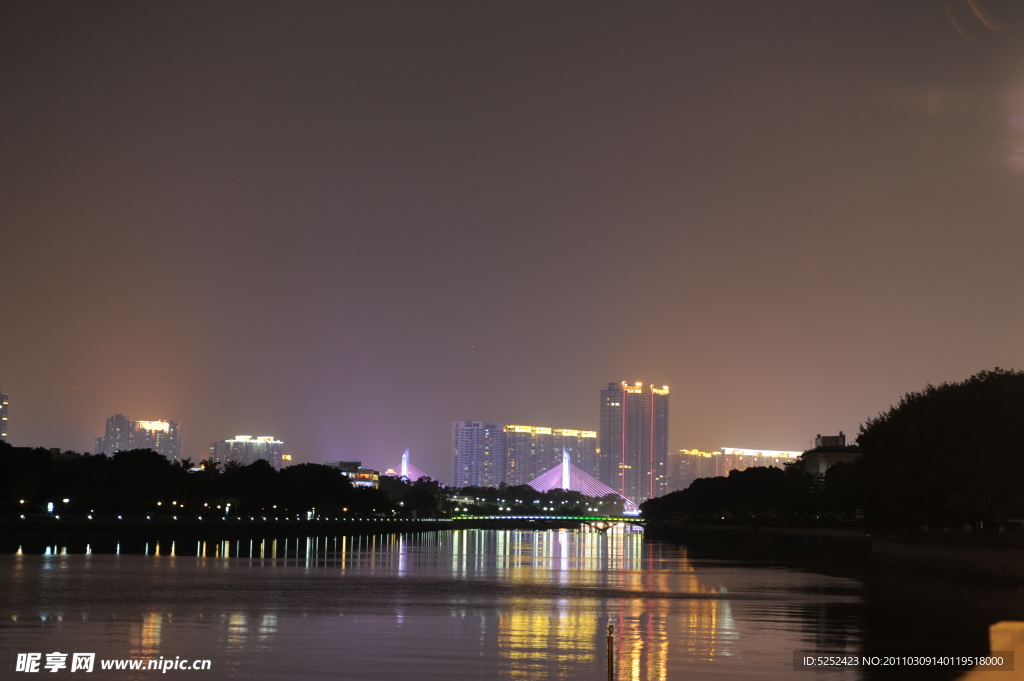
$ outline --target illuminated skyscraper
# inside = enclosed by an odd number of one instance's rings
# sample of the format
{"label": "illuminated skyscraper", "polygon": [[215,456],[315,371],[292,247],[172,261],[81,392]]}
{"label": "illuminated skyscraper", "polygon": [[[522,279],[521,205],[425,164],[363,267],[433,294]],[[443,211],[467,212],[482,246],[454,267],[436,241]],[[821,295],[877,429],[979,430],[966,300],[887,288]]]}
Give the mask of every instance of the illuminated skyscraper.
{"label": "illuminated skyscraper", "polygon": [[505,449],[505,472],[503,480],[509,485],[524,485],[561,462],[563,451],[569,454],[571,463],[589,474],[593,468],[597,436],[596,432],[533,426],[509,425],[504,427]]}
{"label": "illuminated skyscraper", "polygon": [[504,429],[505,459],[502,480],[509,485],[523,485],[554,466],[555,452],[553,445],[553,429],[549,427],[542,427],[518,425],[505,425]]}
{"label": "illuminated skyscraper", "polygon": [[668,475],[667,492],[675,491],[687,488],[693,481],[700,478],[715,477],[721,474],[719,470],[722,456],[720,452],[705,452],[695,449],[668,453]]}
{"label": "illuminated skyscraper", "polygon": [[147,448],[157,452],[172,460],[180,459],[180,451],[179,428],[177,422],[165,420],[156,420],[154,421],[135,421],[133,449]]}
{"label": "illuminated skyscraper", "polygon": [[569,453],[571,463],[588,474],[596,477],[597,431],[566,429],[553,429],[553,448],[556,453],[556,459],[553,463],[558,463],[560,455],[563,451]]}
{"label": "illuminated skyscraper", "polygon": [[600,422],[600,453],[597,459],[597,478],[636,503],[665,494],[667,489],[669,386],[659,388],[638,383],[631,385],[624,382],[619,384],[609,383],[608,388],[601,391]]}
{"label": "illuminated skyscraper", "polygon": [[210,446],[210,459],[214,462],[224,464],[230,461],[243,465],[249,465],[258,460],[265,460],[276,470],[280,470],[282,465],[283,443],[271,436],[254,437],[247,435],[238,435],[234,438],[216,442]]}
{"label": "illuminated skyscraper", "polygon": [[742,471],[752,467],[772,467],[784,469],[787,464],[797,461],[801,455],[801,452],[788,451],[740,449],[727,447],[715,452],[703,452],[695,449],[669,453],[668,486],[667,492],[687,488],[695,479],[722,476],[726,476],[732,471]]}
{"label": "illuminated skyscraper", "polygon": [[8,433],[8,407],[9,399],[8,395],[4,393],[0,389],[0,441],[7,441]]}
{"label": "illuminated skyscraper", "polygon": [[105,435],[96,439],[95,453],[113,454],[119,451],[127,451],[135,449],[150,449],[159,453],[172,460],[177,460],[180,456],[179,424],[174,421],[161,420],[149,421],[134,421],[123,415],[117,414],[107,419]]}
{"label": "illuminated skyscraper", "polygon": [[742,471],[752,467],[772,467],[784,469],[786,464],[798,461],[802,453],[795,451],[757,450],[723,447],[717,475],[726,476],[733,470]]}
{"label": "illuminated skyscraper", "polygon": [[504,426],[500,424],[492,424],[477,422],[461,421],[452,423],[452,484],[457,487],[470,486],[498,486],[503,479],[505,471],[505,457]]}
{"label": "illuminated skyscraper", "polygon": [[561,462],[563,449],[569,453],[571,463],[590,474],[594,467],[597,432],[535,426],[492,424],[468,422],[453,422],[453,485],[458,486],[497,486],[502,482],[511,485],[523,485]]}
{"label": "illuminated skyscraper", "polygon": [[134,425],[130,418],[120,414],[116,414],[106,420],[105,436],[96,438],[95,453],[113,454],[119,451],[128,451],[132,449],[132,436]]}

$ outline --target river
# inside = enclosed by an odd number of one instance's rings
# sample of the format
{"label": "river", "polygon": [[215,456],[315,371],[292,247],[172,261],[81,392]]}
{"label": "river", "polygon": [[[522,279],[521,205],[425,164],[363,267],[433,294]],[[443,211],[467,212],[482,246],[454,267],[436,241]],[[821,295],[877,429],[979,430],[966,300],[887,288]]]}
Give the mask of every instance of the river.
{"label": "river", "polygon": [[625,681],[797,679],[954,678],[950,670],[902,673],[856,668],[827,671],[794,671],[794,653],[841,655],[873,650],[904,651],[925,647],[982,653],[987,649],[985,627],[993,621],[1024,615],[1022,596],[1001,590],[926,583],[910,578],[876,580],[819,573],[793,564],[733,560],[671,544],[645,541],[641,532],[627,527],[608,531],[462,530],[353,537],[331,536],[214,542],[152,542],[89,548],[86,553],[67,553],[61,546],[0,556],[0,646],[6,671],[14,671],[19,653],[66,653],[68,674],[73,653],[95,653],[95,672],[87,678],[145,679],[161,672],[100,669],[102,660],[209,661],[209,671],[169,669],[170,677],[368,681],[482,679],[583,681],[607,679],[607,627],[612,624],[615,679]]}

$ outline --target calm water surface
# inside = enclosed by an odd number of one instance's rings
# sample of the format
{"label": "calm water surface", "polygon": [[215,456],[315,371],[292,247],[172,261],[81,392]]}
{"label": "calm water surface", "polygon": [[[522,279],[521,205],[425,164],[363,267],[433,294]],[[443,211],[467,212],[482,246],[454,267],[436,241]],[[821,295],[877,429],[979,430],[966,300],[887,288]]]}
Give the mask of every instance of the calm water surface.
{"label": "calm water surface", "polygon": [[[131,547],[135,554],[65,554],[56,546],[49,555],[0,555],[0,649],[5,673],[13,671],[17,652],[95,652],[98,658],[210,658],[211,671],[168,671],[169,676],[203,678],[391,680],[506,679],[606,680],[606,629],[615,626],[616,679],[642,681],[685,679],[860,679],[860,670],[826,673],[793,671],[793,651],[819,653],[859,652],[865,643],[872,614],[865,614],[866,585],[857,579],[824,575],[777,564],[697,558],[684,547],[644,541],[640,532],[466,530],[362,537],[321,537],[212,543],[155,542]],[[1004,597],[986,591],[975,614],[982,631],[969,642],[983,652],[990,599]],[[97,671],[85,678],[152,679],[156,671]],[[943,618],[980,598],[969,594],[918,619]],[[882,626],[897,625],[906,608],[893,599]]]}

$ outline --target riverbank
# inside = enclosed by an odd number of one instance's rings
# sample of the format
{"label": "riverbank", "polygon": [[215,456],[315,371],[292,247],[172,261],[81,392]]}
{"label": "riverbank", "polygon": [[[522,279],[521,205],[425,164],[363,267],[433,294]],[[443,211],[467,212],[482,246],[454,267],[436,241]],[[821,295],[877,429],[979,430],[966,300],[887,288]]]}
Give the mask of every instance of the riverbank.
{"label": "riverbank", "polygon": [[1024,587],[1024,535],[1018,532],[948,532],[888,533],[863,529],[710,525],[690,525],[670,526],[651,524],[646,530],[647,537],[697,547],[715,548],[748,558],[774,560],[805,560],[854,570],[879,569],[1002,585],[1020,589]]}
{"label": "riverbank", "polygon": [[21,548],[28,553],[40,553],[47,547],[58,546],[72,553],[83,553],[88,544],[93,551],[100,551],[119,543],[132,544],[156,540],[181,541],[229,541],[278,537],[336,536],[466,529],[544,529],[579,528],[581,521],[562,519],[541,520],[431,519],[394,518],[288,519],[233,517],[183,517],[176,519],[168,516],[107,518],[32,516],[24,519],[17,517],[0,518],[0,552],[13,552]]}

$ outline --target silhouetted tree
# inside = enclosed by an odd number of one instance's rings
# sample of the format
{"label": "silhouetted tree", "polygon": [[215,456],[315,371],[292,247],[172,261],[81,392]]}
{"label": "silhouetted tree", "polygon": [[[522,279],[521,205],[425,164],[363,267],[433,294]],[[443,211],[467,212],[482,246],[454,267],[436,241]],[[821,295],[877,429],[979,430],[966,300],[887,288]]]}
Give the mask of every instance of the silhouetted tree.
{"label": "silhouetted tree", "polygon": [[950,524],[1024,516],[1024,382],[1024,372],[997,369],[979,373],[960,383],[945,383],[905,395],[895,407],[862,425],[858,441],[862,450],[861,463],[867,515],[874,521],[891,524]]}
{"label": "silhouetted tree", "polygon": [[257,514],[271,508],[279,500],[278,485],[278,473],[266,460],[258,460],[248,465],[226,466],[224,472],[219,478],[217,486],[218,494],[216,501],[221,504],[231,502],[237,514]]}
{"label": "silhouetted tree", "polygon": [[107,492],[113,508],[132,513],[141,513],[154,510],[157,502],[162,500],[175,490],[173,473],[184,474],[179,467],[175,466],[163,455],[148,449],[135,450],[118,452],[111,457],[107,482]]}
{"label": "silhouetted tree", "polygon": [[[279,473],[285,506],[291,511],[303,513],[313,509],[325,514],[339,514],[343,507],[356,505],[350,480],[340,470],[324,465],[307,463],[287,467]],[[388,504],[387,497],[385,493],[383,503]]]}
{"label": "silhouetted tree", "polygon": [[427,476],[423,476],[410,486],[408,490],[401,499],[403,509],[415,513],[420,517],[428,517],[436,515],[438,510],[438,495],[442,489],[440,483]]}
{"label": "silhouetted tree", "polygon": [[392,500],[396,502],[400,501],[409,490],[412,483],[406,478],[388,475],[381,475],[379,478],[379,489],[387,493]]}
{"label": "silhouetted tree", "polygon": [[865,492],[861,465],[859,461],[849,463],[837,463],[830,467],[824,477],[823,503],[825,511],[836,517],[845,518],[853,518],[864,508],[864,496]]}
{"label": "silhouetted tree", "polygon": [[645,502],[640,506],[644,517],[657,521],[665,521],[673,518],[703,520],[718,519],[737,520],[804,519],[815,515],[817,491],[813,477],[805,472],[802,463],[790,465],[784,470],[772,467],[753,467],[742,471],[732,470],[728,476],[697,479],[687,488]]}

